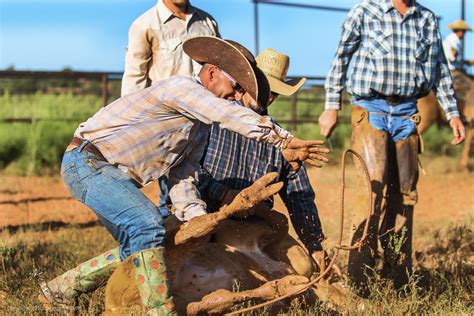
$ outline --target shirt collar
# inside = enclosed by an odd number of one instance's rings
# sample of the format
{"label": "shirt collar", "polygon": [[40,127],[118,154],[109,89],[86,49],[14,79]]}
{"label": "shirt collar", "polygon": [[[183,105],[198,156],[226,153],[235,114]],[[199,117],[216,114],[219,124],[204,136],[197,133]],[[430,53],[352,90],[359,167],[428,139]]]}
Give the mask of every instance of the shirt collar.
{"label": "shirt collar", "polygon": [[[388,13],[391,10],[396,8],[393,5],[392,0],[381,0],[381,8],[382,8],[384,13]],[[406,15],[409,15],[415,13],[419,8],[418,9],[419,5],[417,2],[418,1],[412,0],[414,1],[414,5],[410,8]]]}
{"label": "shirt collar", "polygon": [[192,76],[195,81],[200,84],[204,86],[202,82],[200,77],[198,76],[200,75],[194,75]]}
{"label": "shirt collar", "polygon": [[[158,13],[160,20],[163,24],[170,20],[170,19],[174,16],[172,11],[163,3],[163,0],[158,0],[157,5],[156,5]],[[188,5],[188,9],[186,21],[190,19],[188,17],[192,16],[196,11],[196,10],[189,2]]]}

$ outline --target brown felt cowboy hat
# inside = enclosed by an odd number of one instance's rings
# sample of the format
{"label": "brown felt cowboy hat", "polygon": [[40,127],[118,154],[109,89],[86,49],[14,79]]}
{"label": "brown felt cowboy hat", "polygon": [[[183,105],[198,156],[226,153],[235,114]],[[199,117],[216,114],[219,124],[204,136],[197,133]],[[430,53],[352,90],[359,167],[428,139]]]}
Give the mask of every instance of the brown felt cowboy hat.
{"label": "brown felt cowboy hat", "polygon": [[472,31],[471,27],[463,20],[458,20],[448,25],[448,29],[458,31],[464,31],[469,32],[467,31]]}
{"label": "brown felt cowboy hat", "polygon": [[289,57],[270,48],[267,48],[256,57],[258,67],[263,71],[267,78],[272,92],[288,96],[293,94],[300,89],[306,80],[306,78],[302,78],[298,80],[286,80],[288,70],[290,61]]}
{"label": "brown felt cowboy hat", "polygon": [[249,93],[261,106],[266,106],[269,100],[270,94],[270,87],[267,79],[261,70],[257,67],[254,56],[243,46],[236,42],[228,40],[223,40],[219,38],[210,36],[198,36],[186,40],[183,44],[183,49],[192,59],[201,64],[208,63],[217,66],[235,79],[245,91]]}

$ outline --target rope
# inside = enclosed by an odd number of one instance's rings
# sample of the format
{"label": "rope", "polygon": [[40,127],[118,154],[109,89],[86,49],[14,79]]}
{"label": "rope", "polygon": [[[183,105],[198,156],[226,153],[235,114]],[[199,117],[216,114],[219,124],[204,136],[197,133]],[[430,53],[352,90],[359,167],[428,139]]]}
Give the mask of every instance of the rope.
{"label": "rope", "polygon": [[[373,208],[372,207],[373,202],[371,185],[371,181],[367,166],[359,153],[351,149],[348,149],[343,152],[341,163],[341,183],[340,206],[341,213],[340,222],[340,231],[338,243],[335,247],[333,257],[325,270],[316,278],[291,292],[268,301],[246,308],[233,312],[225,314],[226,316],[237,315],[255,310],[272,304],[287,298],[301,293],[322,279],[329,273],[337,258],[340,250],[360,250],[364,244],[368,234],[369,223]],[[358,159],[363,169],[366,178],[369,198],[368,215],[361,238],[352,245],[342,245],[342,241],[344,232],[344,208],[345,186],[345,166],[346,156],[350,153]]]}

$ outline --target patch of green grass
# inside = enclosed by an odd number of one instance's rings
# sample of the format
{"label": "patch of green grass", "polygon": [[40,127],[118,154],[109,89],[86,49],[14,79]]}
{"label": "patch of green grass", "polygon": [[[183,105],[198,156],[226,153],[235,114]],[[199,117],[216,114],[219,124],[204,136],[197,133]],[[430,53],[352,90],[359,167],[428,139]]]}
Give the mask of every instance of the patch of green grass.
{"label": "patch of green grass", "polygon": [[71,93],[65,94],[45,94],[39,93],[24,95],[13,95],[6,93],[0,96],[0,119],[13,118],[17,119],[22,118],[37,120],[57,120],[61,121],[68,120],[74,120],[80,122],[84,119],[94,114],[102,105],[102,101],[100,97],[93,95],[75,95]]}
{"label": "patch of green grass", "polygon": [[63,153],[73,134],[78,124],[76,123],[56,121],[39,121],[32,124],[16,123],[10,124],[0,123],[0,133],[2,136],[0,139],[0,166],[6,173],[22,175],[47,174],[58,171]]}
{"label": "patch of green grass", "polygon": [[43,94],[39,93],[28,95],[12,95],[5,93],[0,98],[0,119],[32,119],[31,123],[17,122],[9,123],[0,121],[0,168],[8,173],[22,175],[46,174],[58,171],[63,153],[79,123],[91,116],[101,107],[101,98],[91,95],[81,96],[70,94]]}
{"label": "patch of green grass", "polygon": [[450,145],[453,138],[453,134],[451,128],[447,127],[440,127],[436,125],[433,125],[422,135],[425,146],[425,151],[429,153],[440,155],[453,156],[460,156],[462,151],[463,145],[456,146]]}
{"label": "patch of green grass", "polygon": [[[39,289],[38,283],[41,278],[49,280],[108,249],[114,248],[118,245],[103,228],[99,226],[84,228],[70,226],[64,229],[44,231],[40,233],[35,230],[25,229],[11,234],[5,231],[0,236],[0,314],[5,311],[5,315],[34,314],[40,315],[45,313],[42,306],[37,300]],[[104,296],[104,287],[93,293],[80,296],[78,310],[79,314],[99,314],[103,312]]]}
{"label": "patch of green grass", "polygon": [[[5,92],[0,98],[0,119],[31,119],[32,123],[12,123],[0,122],[0,170],[11,174],[26,175],[48,174],[54,172],[58,172],[62,155],[78,124],[94,114],[103,105],[100,97],[93,95],[75,95],[71,93],[59,94],[44,94],[40,93],[20,95]],[[296,129],[292,131],[297,137],[304,139],[322,139],[317,121],[324,108],[324,91],[319,87],[301,91],[298,96],[297,117],[310,120],[313,122],[299,124]],[[451,140],[451,132],[449,128],[440,128],[434,125],[424,134],[426,153],[434,155],[458,156],[462,150],[462,146],[453,146],[449,144]],[[345,104],[339,114],[339,124],[333,133],[331,140],[336,157],[342,150],[351,146],[351,134],[350,117],[351,109],[345,97]],[[291,120],[291,98],[282,96],[269,107],[269,113],[278,121]],[[291,130],[291,125],[286,123],[281,126]]]}

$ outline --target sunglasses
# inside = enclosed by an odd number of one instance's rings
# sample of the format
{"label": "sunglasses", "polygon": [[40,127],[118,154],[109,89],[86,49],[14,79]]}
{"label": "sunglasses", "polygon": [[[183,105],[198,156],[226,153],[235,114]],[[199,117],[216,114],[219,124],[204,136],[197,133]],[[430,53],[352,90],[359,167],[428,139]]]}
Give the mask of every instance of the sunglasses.
{"label": "sunglasses", "polygon": [[231,83],[232,88],[236,91],[243,91],[243,89],[237,81],[231,76],[226,72],[223,70],[219,68],[219,69],[225,77],[227,77]]}

